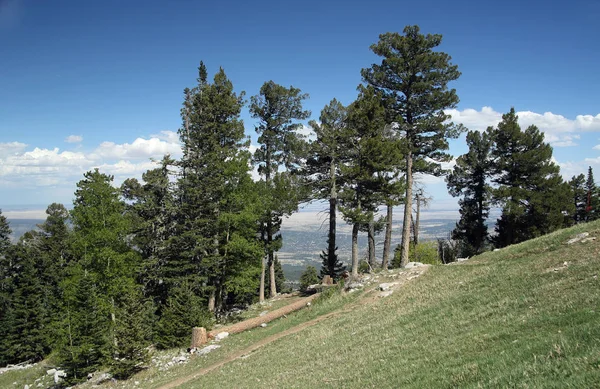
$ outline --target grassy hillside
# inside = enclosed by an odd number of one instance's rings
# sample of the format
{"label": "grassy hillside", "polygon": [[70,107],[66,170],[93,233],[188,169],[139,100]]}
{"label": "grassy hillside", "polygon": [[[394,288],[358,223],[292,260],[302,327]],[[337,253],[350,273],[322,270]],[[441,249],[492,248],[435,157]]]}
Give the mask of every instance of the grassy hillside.
{"label": "grassy hillside", "polygon": [[181,387],[187,388],[210,387],[250,388],[257,387],[307,388],[312,387],[376,388],[475,387],[534,387],[579,388],[600,386],[600,241],[564,245],[573,234],[586,230],[594,236],[600,235],[600,222],[558,232],[535,240],[477,257],[463,264],[436,267],[387,298],[319,324],[268,346],[247,358],[238,360]]}
{"label": "grassy hillside", "polygon": [[[194,358],[187,364],[163,371],[153,368],[141,373],[127,382],[99,386],[104,388],[123,387],[157,388],[181,378],[181,388],[330,388],[433,388],[506,387],[583,388],[600,387],[600,221],[560,231],[539,239],[485,254],[459,264],[431,267],[425,274],[398,287],[392,296],[367,300],[357,293],[338,296],[260,328],[230,337],[221,342],[222,347],[207,356]],[[599,240],[566,245],[568,239],[584,230]],[[191,380],[190,376],[227,358],[232,361]],[[313,325],[279,338],[272,337],[309,322]],[[243,353],[247,347],[269,339],[277,339],[251,352]],[[379,282],[383,282],[386,276],[381,274]]]}

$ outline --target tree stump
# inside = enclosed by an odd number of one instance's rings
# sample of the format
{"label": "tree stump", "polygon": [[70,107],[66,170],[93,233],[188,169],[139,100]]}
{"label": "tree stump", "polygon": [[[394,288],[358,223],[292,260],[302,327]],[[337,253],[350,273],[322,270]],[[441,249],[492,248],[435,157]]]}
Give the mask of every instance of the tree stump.
{"label": "tree stump", "polygon": [[194,327],[192,333],[191,349],[192,348],[197,348],[203,345],[208,341],[206,328],[201,327]]}

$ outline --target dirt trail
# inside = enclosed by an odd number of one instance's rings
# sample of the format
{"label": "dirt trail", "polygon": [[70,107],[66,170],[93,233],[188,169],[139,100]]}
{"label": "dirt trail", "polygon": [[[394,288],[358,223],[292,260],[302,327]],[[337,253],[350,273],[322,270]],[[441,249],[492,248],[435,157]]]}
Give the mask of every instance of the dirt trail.
{"label": "dirt trail", "polygon": [[[366,304],[375,302],[378,298],[376,291],[378,285],[375,283],[366,288],[362,297],[354,303],[338,309],[326,314],[265,338],[243,349],[228,355],[222,360],[213,364],[200,369],[194,373],[184,377],[177,379],[157,388],[160,389],[171,389],[198,378],[234,360],[249,354],[257,350],[262,347],[286,336],[295,334],[305,329],[315,325],[327,319],[352,311],[358,307]],[[401,274],[399,278],[393,280],[396,284],[392,289],[397,289],[402,286],[408,281],[425,273],[430,266],[423,266]]]}

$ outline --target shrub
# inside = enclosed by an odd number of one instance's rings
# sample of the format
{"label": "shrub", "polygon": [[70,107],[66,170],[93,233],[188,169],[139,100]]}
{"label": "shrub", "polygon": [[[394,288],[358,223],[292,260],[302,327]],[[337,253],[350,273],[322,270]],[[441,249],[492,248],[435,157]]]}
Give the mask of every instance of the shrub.
{"label": "shrub", "polygon": [[300,291],[305,293],[308,287],[308,286],[319,283],[319,279],[318,277],[316,268],[312,266],[307,266],[306,270],[303,272],[300,278]]}

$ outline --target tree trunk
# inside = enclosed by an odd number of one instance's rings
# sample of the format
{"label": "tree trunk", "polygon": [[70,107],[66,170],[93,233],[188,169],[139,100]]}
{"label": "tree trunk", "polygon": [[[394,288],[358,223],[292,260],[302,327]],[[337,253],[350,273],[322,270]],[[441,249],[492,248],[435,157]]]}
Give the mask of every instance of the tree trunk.
{"label": "tree trunk", "polygon": [[412,184],[413,186],[412,177],[412,153],[409,151],[406,156],[407,167],[406,170],[406,190],[403,225],[401,248],[401,257],[400,266],[405,267],[409,260],[410,233],[410,229],[412,213]]}
{"label": "tree trunk", "polygon": [[358,222],[353,224],[352,235],[352,277],[357,279],[358,275],[358,236],[359,226]]}
{"label": "tree trunk", "polygon": [[208,308],[209,312],[213,312],[215,311],[216,293],[215,289],[213,288],[210,293],[208,300]]}
{"label": "tree trunk", "polygon": [[276,296],[277,294],[276,282],[275,275],[275,267],[274,254],[272,250],[269,253],[269,263],[270,285],[270,297],[272,298]]}
{"label": "tree trunk", "polygon": [[391,244],[392,228],[393,206],[390,204],[388,204],[387,207],[386,230],[385,235],[383,253],[382,265],[382,269],[386,270],[388,269],[389,257],[390,248]]}
{"label": "tree trunk", "polygon": [[418,245],[419,237],[419,233],[420,215],[420,211],[421,199],[419,194],[417,194],[416,199],[416,206],[417,206],[415,223],[414,228],[414,242],[415,246]]}
{"label": "tree trunk", "polygon": [[368,262],[372,270],[375,266],[375,241],[374,226],[374,222],[372,219],[368,224]]}
{"label": "tree trunk", "polygon": [[336,277],[335,271],[336,259],[335,253],[336,247],[336,219],[337,197],[337,193],[335,171],[335,163],[333,159],[330,166],[331,186],[329,205],[329,223],[328,246],[328,273],[332,278]]}
{"label": "tree trunk", "polygon": [[262,258],[261,263],[261,274],[260,278],[259,297],[259,301],[260,303],[264,302],[265,298],[265,264],[266,256]]}

